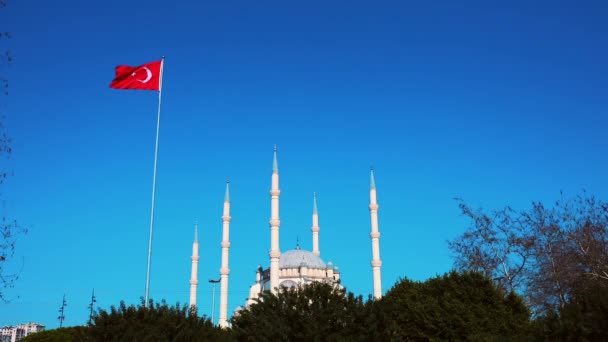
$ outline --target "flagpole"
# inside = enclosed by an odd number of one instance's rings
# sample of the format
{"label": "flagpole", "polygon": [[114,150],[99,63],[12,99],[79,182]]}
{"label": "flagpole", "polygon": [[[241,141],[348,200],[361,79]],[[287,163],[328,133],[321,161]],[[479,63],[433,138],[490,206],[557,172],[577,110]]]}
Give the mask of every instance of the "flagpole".
{"label": "flagpole", "polygon": [[144,307],[148,307],[149,294],[150,276],[151,262],[152,242],[154,219],[155,200],[156,182],[157,171],[158,149],[159,141],[160,119],[161,110],[162,80],[165,56],[162,56],[160,69],[159,82],[158,107],[156,133],[154,158],[152,191],[151,208],[150,216],[149,239],[148,243],[147,266],[146,278],[145,295]]}

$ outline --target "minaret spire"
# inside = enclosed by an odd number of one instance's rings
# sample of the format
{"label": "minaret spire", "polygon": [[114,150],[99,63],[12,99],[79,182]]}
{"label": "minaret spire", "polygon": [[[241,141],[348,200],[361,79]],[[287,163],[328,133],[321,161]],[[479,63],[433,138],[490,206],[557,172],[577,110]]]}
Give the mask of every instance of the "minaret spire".
{"label": "minaret spire", "polygon": [[271,188],[270,192],[271,200],[271,217],[269,222],[271,233],[271,247],[269,255],[270,257],[270,288],[272,293],[276,293],[279,285],[279,260],[280,256],[279,241],[280,220],[279,215],[279,198],[280,194],[279,185],[279,175],[277,159],[277,148],[275,144],[273,155],[273,169],[271,179]]}
{"label": "minaret spire", "polygon": [[277,147],[275,143],[273,150],[273,173],[277,173],[278,175],[278,170],[277,153]]}
{"label": "minaret spire", "polygon": [[230,271],[229,266],[229,250],[230,246],[229,237],[230,222],[231,218],[230,213],[229,186],[229,179],[227,179],[222,220],[223,224],[223,235],[221,244],[222,252],[222,256],[220,272],[220,307],[219,318],[218,325],[223,328],[228,328],[227,314],[228,310],[228,279]]}
{"label": "minaret spire", "polygon": [[198,266],[199,257],[198,250],[198,221],[196,221],[195,226],[194,241],[192,247],[192,254],[191,261],[192,259],[190,286],[190,307],[193,311],[196,307],[198,278],[197,280]]}
{"label": "minaret spire", "polygon": [[196,243],[198,243],[198,219],[195,220],[195,224],[194,241]]}
{"label": "minaret spire", "polygon": [[374,176],[373,170],[373,166],[370,166],[370,189],[374,189],[375,190],[376,188]]}
{"label": "minaret spire", "polygon": [[376,189],[373,168],[370,168],[370,202],[369,207],[371,219],[371,231],[370,236],[372,244],[372,263],[371,261],[373,276],[373,287],[374,297],[379,300],[382,296],[381,279],[381,272],[380,270],[382,263],[380,259],[380,253],[379,240],[380,234],[378,228],[378,206],[376,194]]}
{"label": "minaret spire", "polygon": [[319,246],[319,230],[320,230],[318,222],[318,218],[317,201],[316,193],[317,192],[313,193],[313,208],[312,221],[312,225],[311,229],[312,233],[313,248],[312,253],[313,253],[318,256],[320,255]]}

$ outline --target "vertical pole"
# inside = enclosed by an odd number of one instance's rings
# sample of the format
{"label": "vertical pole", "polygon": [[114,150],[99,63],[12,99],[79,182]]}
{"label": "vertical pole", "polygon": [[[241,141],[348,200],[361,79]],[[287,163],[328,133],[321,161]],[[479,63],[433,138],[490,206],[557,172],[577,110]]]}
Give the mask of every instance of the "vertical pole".
{"label": "vertical pole", "polygon": [[219,283],[220,283],[221,279],[216,280],[212,279],[209,279],[208,282],[213,284],[212,295],[212,303],[211,318],[212,324],[214,324],[215,325],[214,321],[214,317],[215,299],[215,292],[216,284]]}
{"label": "vertical pole", "polygon": [[162,84],[162,77],[165,57],[163,55],[161,62],[159,82],[158,110],[157,115],[157,121],[155,147],[153,173],[152,195],[151,206],[149,236],[148,246],[146,279],[145,294],[144,307],[148,307],[149,294],[150,276],[151,262],[152,242],[154,218],[155,198],[158,152],[159,138],[160,122],[161,106]]}
{"label": "vertical pole", "polygon": [[216,284],[214,281],[213,285],[212,296],[212,314],[211,318],[213,325],[214,323],[214,317],[215,299],[215,292]]}

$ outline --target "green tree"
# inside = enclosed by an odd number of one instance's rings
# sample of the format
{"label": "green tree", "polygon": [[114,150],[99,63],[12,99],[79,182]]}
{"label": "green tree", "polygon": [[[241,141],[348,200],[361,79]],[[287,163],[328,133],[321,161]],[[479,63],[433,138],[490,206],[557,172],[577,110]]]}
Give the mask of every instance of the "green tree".
{"label": "green tree", "polygon": [[32,334],[19,341],[24,342],[79,342],[92,341],[88,334],[88,328],[83,326],[77,326],[73,327],[70,327],[48,330]]}
{"label": "green tree", "polygon": [[556,312],[551,311],[536,319],[534,323],[534,329],[537,340],[554,341],[608,341],[608,287],[601,283],[596,282],[578,283],[565,305]]}
{"label": "green tree", "polygon": [[506,295],[490,280],[482,274],[475,272],[460,273],[453,271],[448,274],[430,279],[424,282],[417,282],[406,279],[402,279],[395,284],[381,300],[384,312],[392,321],[387,324],[383,340],[486,340],[516,338],[521,338],[528,332],[530,314],[523,300],[513,293]]}
{"label": "green tree", "polygon": [[122,301],[118,307],[112,306],[109,311],[101,310],[93,316],[93,322],[88,331],[93,341],[128,341],[132,342],[155,341],[216,341],[229,340],[229,333],[214,326],[208,318],[198,316],[195,310],[191,310],[186,306],[175,305],[170,307],[166,302],[156,303],[152,299],[146,308],[143,303],[137,306],[132,305],[128,306]]}
{"label": "green tree", "polygon": [[234,338],[239,341],[355,341],[364,339],[368,333],[369,317],[365,315],[365,306],[361,297],[356,297],[351,293],[346,293],[345,289],[328,284],[315,282],[302,287],[282,288],[276,295],[269,292],[263,292],[257,302],[235,314],[231,321]]}

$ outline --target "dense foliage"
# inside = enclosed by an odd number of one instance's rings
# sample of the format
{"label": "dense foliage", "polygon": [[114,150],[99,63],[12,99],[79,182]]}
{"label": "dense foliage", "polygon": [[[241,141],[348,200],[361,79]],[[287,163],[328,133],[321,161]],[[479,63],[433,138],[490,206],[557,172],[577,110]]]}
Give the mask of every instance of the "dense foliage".
{"label": "dense foliage", "polygon": [[275,295],[267,292],[262,294],[256,303],[252,304],[248,309],[243,309],[232,318],[232,327],[234,339],[241,341],[318,341],[355,340],[363,333],[366,324],[363,314],[364,305],[361,297],[356,297],[351,293],[347,294],[345,290],[328,284],[320,283],[313,283],[305,287],[283,288]]}
{"label": "dense foliage", "polygon": [[452,272],[420,282],[402,278],[379,300],[365,300],[331,284],[315,283],[301,287],[281,289],[277,294],[263,293],[257,302],[235,314],[231,320],[232,327],[227,329],[216,328],[206,317],[199,317],[186,306],[150,302],[148,307],[122,304],[94,314],[91,326],[57,329],[28,336],[26,342],[49,341],[255,341],[501,341],[608,341],[608,288],[600,283],[580,283],[562,309],[550,311],[531,322],[529,310],[521,297],[512,292],[507,294],[491,280],[478,272]]}
{"label": "dense foliage", "polygon": [[216,341],[227,340],[228,336],[227,332],[215,327],[210,320],[205,317],[200,317],[186,306],[169,306],[164,302],[156,303],[151,299],[147,308],[143,304],[136,306],[132,305],[128,306],[122,301],[118,307],[111,306],[110,311],[100,310],[93,318],[93,323],[89,329],[89,336],[95,341]]}
{"label": "dense foliage", "polygon": [[580,284],[574,290],[571,297],[567,301],[565,305],[557,311],[551,311],[535,320],[535,329],[537,340],[556,341],[608,341],[608,287],[597,283],[586,284]]}
{"label": "dense foliage", "polygon": [[31,334],[19,341],[24,342],[71,342],[92,341],[88,334],[88,328],[83,326],[77,326],[73,327],[61,328],[50,330],[44,331],[37,333]]}
{"label": "dense foliage", "polygon": [[487,278],[478,273],[470,272],[460,273],[452,272],[443,276],[430,279],[424,282],[416,282],[406,279],[401,280],[387,292],[382,300],[391,322],[387,335],[394,340],[462,340],[478,339],[483,340],[508,337],[513,338],[528,334],[530,313],[522,300],[513,293],[506,295]]}
{"label": "dense foliage", "polygon": [[468,272],[464,273],[452,272],[441,277],[433,278],[423,282],[415,282],[405,279],[401,280],[380,300],[370,300],[364,304],[361,298],[327,284],[316,283],[300,288],[283,289],[276,295],[264,293],[258,302],[243,310],[232,319],[234,337],[240,341],[381,341],[422,340],[448,340],[516,338],[525,336],[529,330],[529,311],[521,299],[513,293],[506,295],[488,279],[479,273]]}

